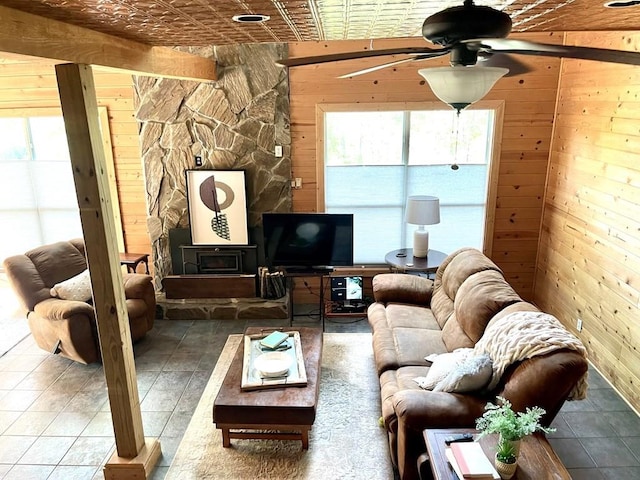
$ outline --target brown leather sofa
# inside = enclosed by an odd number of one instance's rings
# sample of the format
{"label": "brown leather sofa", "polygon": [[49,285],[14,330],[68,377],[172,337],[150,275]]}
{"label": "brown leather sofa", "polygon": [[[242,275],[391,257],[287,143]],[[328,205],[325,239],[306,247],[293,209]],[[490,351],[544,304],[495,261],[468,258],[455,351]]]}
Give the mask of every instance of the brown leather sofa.
{"label": "brown leather sofa", "polygon": [[481,338],[488,324],[516,312],[540,312],[535,306],[522,300],[505,280],[500,269],[477,249],[460,249],[448,256],[438,269],[434,280],[407,274],[381,274],[373,278],[374,302],[368,309],[368,320],[372,328],[374,356],[381,389],[382,417],[387,431],[392,459],[403,480],[417,480],[419,471],[429,472],[429,466],[418,466],[418,459],[426,450],[422,431],[427,428],[474,427],[476,418],[482,415],[486,403],[500,395],[511,401],[515,409],[521,411],[530,405],[545,408],[544,424],[548,426],[579,381],[586,388],[587,362],[584,353],[561,346],[552,352],[515,362],[508,367],[493,390],[467,393],[452,393],[422,389],[414,378],[427,376],[430,363],[425,360],[425,356],[450,352],[456,349],[473,347]]}
{"label": "brown leather sofa", "polygon": [[[10,283],[28,311],[27,316],[30,329],[38,346],[43,349],[85,364],[96,362],[101,360],[94,309],[90,302],[62,299],[51,296],[52,287],[83,272],[87,267],[84,242],[81,238],[42,246],[31,250],[22,255],[13,256],[4,260],[3,265]],[[140,339],[153,327],[156,303],[151,276],[139,274],[123,274],[124,289],[132,339],[134,341]]]}

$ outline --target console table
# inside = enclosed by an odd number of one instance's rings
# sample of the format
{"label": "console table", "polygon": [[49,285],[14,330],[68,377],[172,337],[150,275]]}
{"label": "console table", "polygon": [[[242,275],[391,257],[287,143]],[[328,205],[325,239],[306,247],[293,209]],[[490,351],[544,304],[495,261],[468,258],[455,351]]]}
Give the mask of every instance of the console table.
{"label": "console table", "polygon": [[[513,480],[569,480],[572,478],[543,434],[533,434],[522,439],[520,454],[518,458],[518,466]],[[476,429],[464,428],[456,428],[452,429],[428,429],[423,432],[429,461],[434,480],[456,480],[457,476],[447,461],[445,454],[445,438],[449,436],[464,433],[477,434]],[[478,440],[487,457],[493,461],[496,449],[497,440],[496,435],[488,435]]]}

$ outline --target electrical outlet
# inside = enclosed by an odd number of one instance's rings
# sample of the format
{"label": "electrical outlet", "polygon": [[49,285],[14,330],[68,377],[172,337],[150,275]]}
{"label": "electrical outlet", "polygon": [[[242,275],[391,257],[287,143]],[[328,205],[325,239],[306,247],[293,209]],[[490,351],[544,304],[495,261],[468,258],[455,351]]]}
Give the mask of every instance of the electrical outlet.
{"label": "electrical outlet", "polygon": [[283,155],[283,147],[280,145],[276,145],[274,151],[275,158],[276,157],[282,157]]}
{"label": "electrical outlet", "polygon": [[583,323],[582,319],[578,318],[577,320],[576,327],[578,332],[580,332],[582,331]]}
{"label": "electrical outlet", "polygon": [[195,165],[197,166],[201,166],[203,165],[202,158],[201,156],[195,156]]}

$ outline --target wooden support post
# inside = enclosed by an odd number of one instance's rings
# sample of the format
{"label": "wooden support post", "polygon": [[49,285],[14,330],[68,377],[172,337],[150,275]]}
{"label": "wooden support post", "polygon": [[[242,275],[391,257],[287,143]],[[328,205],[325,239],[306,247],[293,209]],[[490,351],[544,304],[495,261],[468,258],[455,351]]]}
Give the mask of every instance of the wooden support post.
{"label": "wooden support post", "polygon": [[[58,86],[69,147],[72,167],[91,278],[95,310],[103,364],[112,415],[116,447],[116,452],[105,468],[105,476],[111,479],[147,478],[159,456],[160,446],[156,440],[145,442],[142,423],[132,345],[120,266],[103,145],[100,133],[98,110],[91,67],[87,65],[67,64],[56,66]],[[115,465],[115,471],[110,471],[111,462]]]}

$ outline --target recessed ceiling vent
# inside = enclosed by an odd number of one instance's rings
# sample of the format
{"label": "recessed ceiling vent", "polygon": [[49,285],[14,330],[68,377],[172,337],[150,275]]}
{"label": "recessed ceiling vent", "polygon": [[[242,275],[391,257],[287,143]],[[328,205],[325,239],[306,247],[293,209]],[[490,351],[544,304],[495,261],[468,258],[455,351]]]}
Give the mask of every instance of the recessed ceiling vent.
{"label": "recessed ceiling vent", "polygon": [[626,8],[633,7],[639,5],[640,5],[640,0],[614,0],[604,4],[605,7],[612,8]]}
{"label": "recessed ceiling vent", "polygon": [[231,18],[238,23],[262,23],[270,20],[270,16],[261,14],[242,14],[240,15],[236,15]]}

